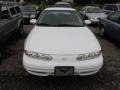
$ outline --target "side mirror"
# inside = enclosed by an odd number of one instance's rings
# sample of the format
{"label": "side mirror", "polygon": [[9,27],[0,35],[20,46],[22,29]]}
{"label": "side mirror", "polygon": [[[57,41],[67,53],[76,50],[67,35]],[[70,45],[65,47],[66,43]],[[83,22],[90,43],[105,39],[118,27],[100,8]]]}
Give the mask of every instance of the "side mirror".
{"label": "side mirror", "polygon": [[31,19],[30,22],[32,24],[36,24],[37,20],[35,19]]}
{"label": "side mirror", "polygon": [[91,21],[89,20],[85,20],[85,24],[88,25],[92,24],[91,23]]}
{"label": "side mirror", "polygon": [[85,13],[87,12],[83,10],[82,12]]}

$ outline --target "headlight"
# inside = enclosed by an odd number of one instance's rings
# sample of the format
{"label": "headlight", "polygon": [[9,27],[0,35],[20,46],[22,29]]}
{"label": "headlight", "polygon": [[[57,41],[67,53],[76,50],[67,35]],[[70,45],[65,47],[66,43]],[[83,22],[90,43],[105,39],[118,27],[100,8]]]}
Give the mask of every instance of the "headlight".
{"label": "headlight", "polygon": [[33,15],[30,15],[30,18],[35,18],[35,17],[34,13]]}
{"label": "headlight", "polygon": [[49,55],[40,53],[29,51],[25,51],[25,54],[28,56],[39,59],[43,60],[47,60],[48,61],[52,60],[52,57]]}
{"label": "headlight", "polygon": [[77,58],[78,61],[90,60],[96,58],[100,56],[102,52],[100,51],[95,52],[86,54],[80,54]]}

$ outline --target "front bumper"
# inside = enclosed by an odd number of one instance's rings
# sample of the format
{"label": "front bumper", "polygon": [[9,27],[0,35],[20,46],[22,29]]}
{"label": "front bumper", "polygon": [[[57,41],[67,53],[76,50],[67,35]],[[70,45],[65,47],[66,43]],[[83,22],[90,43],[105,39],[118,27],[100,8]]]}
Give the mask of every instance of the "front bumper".
{"label": "front bumper", "polygon": [[74,60],[74,62],[71,61],[71,59],[68,63],[67,61],[61,62],[57,62],[57,60],[55,61],[46,61],[36,60],[25,55],[23,57],[23,63],[24,67],[28,73],[39,76],[50,76],[48,75],[52,76],[50,75],[54,76],[55,71],[55,67],[58,66],[70,66],[74,67],[74,75],[78,75],[83,76],[91,75],[96,73],[102,68],[103,64],[103,58],[101,54],[98,58],[92,60],[80,61]]}
{"label": "front bumper", "polygon": [[30,22],[31,19],[35,19],[35,17],[31,18],[33,17],[30,17],[30,15],[26,16],[28,15],[24,16],[23,15],[24,22]]}

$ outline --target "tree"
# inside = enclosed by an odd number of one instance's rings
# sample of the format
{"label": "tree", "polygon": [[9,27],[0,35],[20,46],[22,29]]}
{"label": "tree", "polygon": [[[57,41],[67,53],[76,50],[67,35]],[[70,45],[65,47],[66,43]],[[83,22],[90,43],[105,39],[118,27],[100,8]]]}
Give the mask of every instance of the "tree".
{"label": "tree", "polygon": [[90,3],[91,0],[75,0],[73,1],[77,4],[86,4]]}
{"label": "tree", "polygon": [[115,3],[120,2],[120,0],[94,0],[96,4],[102,4],[111,3]]}

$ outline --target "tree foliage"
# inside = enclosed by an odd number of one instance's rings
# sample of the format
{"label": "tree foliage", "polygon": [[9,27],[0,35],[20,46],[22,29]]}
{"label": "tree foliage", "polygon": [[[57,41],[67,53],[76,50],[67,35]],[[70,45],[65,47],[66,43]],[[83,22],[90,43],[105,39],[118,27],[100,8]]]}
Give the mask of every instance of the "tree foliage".
{"label": "tree foliage", "polygon": [[[120,0],[74,0],[74,3],[77,4],[88,4],[92,3],[99,4],[111,3],[115,3],[120,2]],[[46,2],[46,0],[24,0],[27,2],[31,2],[33,3],[40,4],[42,2]],[[62,1],[60,0],[47,0],[49,3],[53,3],[58,1]]]}
{"label": "tree foliage", "polygon": [[94,0],[95,2],[95,3],[99,4],[112,3],[116,3],[120,2],[120,0]]}

